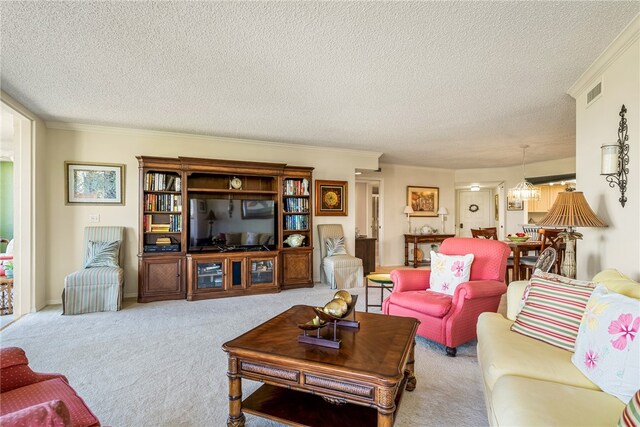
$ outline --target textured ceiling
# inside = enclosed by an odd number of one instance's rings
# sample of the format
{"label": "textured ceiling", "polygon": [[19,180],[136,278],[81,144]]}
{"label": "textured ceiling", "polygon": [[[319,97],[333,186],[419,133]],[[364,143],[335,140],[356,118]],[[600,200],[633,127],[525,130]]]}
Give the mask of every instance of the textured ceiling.
{"label": "textured ceiling", "polygon": [[45,120],[118,126],[378,151],[383,152],[382,162],[450,168],[509,166],[522,162],[521,144],[528,144],[527,162],[575,156],[575,106],[566,91],[640,10],[640,2],[156,2],[1,2],[1,88]]}

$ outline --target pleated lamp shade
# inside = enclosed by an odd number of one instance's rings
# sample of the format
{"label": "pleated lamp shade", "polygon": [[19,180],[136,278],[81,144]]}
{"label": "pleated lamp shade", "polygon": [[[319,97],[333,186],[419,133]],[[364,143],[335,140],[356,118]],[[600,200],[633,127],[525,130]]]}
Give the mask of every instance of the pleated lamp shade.
{"label": "pleated lamp shade", "polygon": [[581,227],[607,227],[608,225],[595,214],[588,204],[584,196],[583,192],[571,191],[565,191],[558,194],[555,202],[547,214],[541,220],[536,223],[537,225],[556,226]]}

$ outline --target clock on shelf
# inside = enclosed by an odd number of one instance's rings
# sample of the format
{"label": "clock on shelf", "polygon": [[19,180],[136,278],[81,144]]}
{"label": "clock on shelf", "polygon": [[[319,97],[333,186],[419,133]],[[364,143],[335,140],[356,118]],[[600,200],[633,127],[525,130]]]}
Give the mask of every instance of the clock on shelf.
{"label": "clock on shelf", "polygon": [[238,189],[236,190],[242,189],[242,181],[241,179],[234,176],[234,177],[230,179],[230,188],[233,189]]}

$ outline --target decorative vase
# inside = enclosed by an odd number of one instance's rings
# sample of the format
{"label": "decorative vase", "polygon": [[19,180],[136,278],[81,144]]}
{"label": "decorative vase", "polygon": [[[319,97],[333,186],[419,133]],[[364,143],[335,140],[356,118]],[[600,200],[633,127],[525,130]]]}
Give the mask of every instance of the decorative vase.
{"label": "decorative vase", "polygon": [[5,274],[7,278],[12,278],[14,277],[14,273],[13,270],[5,270]]}

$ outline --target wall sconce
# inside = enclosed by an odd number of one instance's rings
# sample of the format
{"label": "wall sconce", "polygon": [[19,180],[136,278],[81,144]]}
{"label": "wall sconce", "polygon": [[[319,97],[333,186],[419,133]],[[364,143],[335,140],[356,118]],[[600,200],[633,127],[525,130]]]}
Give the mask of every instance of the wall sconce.
{"label": "wall sconce", "polygon": [[613,189],[617,184],[621,193],[619,200],[623,208],[627,200],[625,195],[627,188],[627,179],[629,159],[628,153],[629,149],[627,129],[627,120],[625,117],[627,110],[623,104],[619,114],[621,118],[618,129],[618,138],[617,143],[609,144],[603,144],[601,147],[601,175],[606,176],[606,180]]}
{"label": "wall sconce", "polygon": [[407,215],[408,227],[408,234],[411,234],[411,228],[410,215],[414,213],[414,211],[411,206],[407,205],[404,209],[403,213]]}

